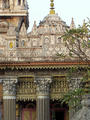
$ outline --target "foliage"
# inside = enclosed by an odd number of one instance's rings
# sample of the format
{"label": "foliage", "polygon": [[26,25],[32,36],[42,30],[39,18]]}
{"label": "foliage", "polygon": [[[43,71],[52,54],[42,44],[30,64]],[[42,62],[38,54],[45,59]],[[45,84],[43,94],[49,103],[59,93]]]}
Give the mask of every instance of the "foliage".
{"label": "foliage", "polygon": [[[69,56],[75,58],[79,58],[79,60],[87,62],[87,66],[88,64],[89,59],[90,61],[90,19],[88,19],[88,21],[81,26],[80,26],[77,28],[71,29],[67,29],[65,33],[62,37],[66,47],[67,48],[69,52]],[[89,83],[90,75],[90,69],[87,68],[84,72],[86,73],[84,74],[83,74],[82,78],[81,83],[83,83],[83,86],[81,87],[70,90],[64,95],[62,99],[62,103],[64,103],[68,104],[70,108],[76,108],[77,106],[79,107],[81,106],[80,101],[81,103],[82,95],[84,95],[87,91],[87,94],[89,90],[90,92],[90,85],[86,85],[86,82],[87,80],[89,84],[90,82]],[[78,77],[79,73],[80,73],[79,66],[79,65],[75,67],[77,68],[71,68],[68,73],[67,76],[67,80],[70,81],[72,80],[72,76],[75,75],[77,75],[74,77]]]}
{"label": "foliage", "polygon": [[83,25],[78,27],[78,28],[71,29],[67,29],[63,36],[62,37],[66,47],[69,51],[69,56],[72,57],[76,57],[77,59],[77,57],[81,60],[87,61],[90,60],[90,55],[88,55],[88,50],[90,47],[90,21],[88,18],[88,22],[84,23]]}
{"label": "foliage", "polygon": [[[70,89],[66,94],[65,93],[62,99],[62,105],[64,103],[68,104],[69,107],[73,109],[77,108],[77,107],[81,108],[83,106],[81,104],[82,96],[86,94],[87,93],[85,92],[90,93],[90,87],[89,85],[87,89],[86,84],[86,83],[88,80],[89,78],[90,80],[90,70],[88,67],[82,77],[81,82],[80,80],[81,84],[79,86],[81,87],[77,88],[73,89],[74,88]],[[79,66],[75,67],[77,68],[71,68],[68,73],[67,75],[67,79],[68,81],[72,81],[72,76],[75,75],[75,72],[77,76],[74,77],[78,77],[79,73],[80,73]]]}
{"label": "foliage", "polygon": [[81,97],[84,93],[84,90],[82,88],[78,88],[74,90],[69,90],[68,93],[66,93],[62,99],[62,105],[64,103],[69,104],[67,105],[71,108],[76,108],[77,106],[81,107],[80,101],[81,103]]}

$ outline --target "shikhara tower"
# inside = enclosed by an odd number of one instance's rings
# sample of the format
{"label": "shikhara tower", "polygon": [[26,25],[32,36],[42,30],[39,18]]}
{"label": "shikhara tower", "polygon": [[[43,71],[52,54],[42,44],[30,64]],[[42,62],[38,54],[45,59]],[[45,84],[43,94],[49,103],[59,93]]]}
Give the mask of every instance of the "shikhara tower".
{"label": "shikhara tower", "polygon": [[[54,5],[54,0],[51,0],[50,5],[50,11],[48,15],[40,22],[38,27],[35,20],[31,32],[27,33],[27,29],[29,25],[28,20],[28,8],[26,0],[0,0],[0,120],[57,120],[61,119],[62,120],[71,120],[76,111],[73,110],[69,112],[69,106],[65,104],[61,105],[61,100],[64,94],[70,89],[79,88],[81,83],[82,75],[86,72],[86,68],[88,68],[87,62],[79,62],[75,59],[69,56],[69,51],[65,46],[62,37],[61,37],[67,29],[74,29],[75,27],[73,18],[69,27],[55,12]],[[70,81],[67,80],[67,75],[70,69],[78,67],[76,66],[79,65],[78,68],[80,71],[80,73],[76,72],[72,77],[72,80]],[[57,56],[58,52],[61,55],[63,53],[67,55],[67,57],[63,56]],[[88,109],[89,104],[87,101],[87,107]],[[87,54],[90,54],[88,49]],[[89,100],[89,95],[88,98]]]}

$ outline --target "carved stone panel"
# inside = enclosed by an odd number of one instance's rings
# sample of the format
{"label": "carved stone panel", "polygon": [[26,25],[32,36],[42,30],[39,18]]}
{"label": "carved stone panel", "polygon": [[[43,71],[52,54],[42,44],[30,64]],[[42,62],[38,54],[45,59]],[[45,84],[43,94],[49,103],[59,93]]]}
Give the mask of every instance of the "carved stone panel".
{"label": "carved stone panel", "polygon": [[13,98],[11,99],[15,98],[16,94],[16,87],[17,79],[12,77],[6,77],[8,78],[3,78],[3,99],[6,99],[11,98],[9,99]]}
{"label": "carved stone panel", "polygon": [[32,101],[36,99],[36,84],[34,82],[34,78],[32,77],[22,77],[18,79],[20,80],[19,81],[17,85],[17,100],[25,100],[23,101],[28,100],[32,100]]}
{"label": "carved stone panel", "polygon": [[50,92],[50,96],[52,100],[58,100],[62,98],[63,96],[68,90],[69,89],[68,82],[65,76],[55,76],[54,78],[53,76],[53,81],[51,85]]}
{"label": "carved stone panel", "polygon": [[38,76],[40,77],[36,77],[35,80],[35,81],[37,85],[37,95],[48,95],[49,93],[49,88],[50,84],[52,81],[51,77],[47,76]]}

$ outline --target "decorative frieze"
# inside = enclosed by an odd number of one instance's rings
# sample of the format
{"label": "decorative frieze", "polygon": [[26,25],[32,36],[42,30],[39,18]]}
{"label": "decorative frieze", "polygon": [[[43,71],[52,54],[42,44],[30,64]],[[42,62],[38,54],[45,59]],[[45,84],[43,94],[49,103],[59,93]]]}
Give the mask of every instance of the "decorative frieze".
{"label": "decorative frieze", "polygon": [[83,78],[79,77],[73,77],[69,80],[68,81],[69,85],[69,89],[73,90],[79,88],[81,85],[81,79]]}
{"label": "decorative frieze", "polygon": [[68,82],[65,76],[55,76],[54,78],[53,76],[53,81],[50,88],[50,96],[52,100],[57,100],[61,99],[66,92],[68,92],[69,86],[68,87]]}
{"label": "decorative frieze", "polygon": [[36,100],[37,97],[41,99],[44,98],[45,98],[45,99],[50,97],[50,99],[55,100],[60,100],[62,98],[63,94],[64,94],[68,91],[69,87],[68,82],[65,76],[60,76],[52,77],[52,78],[48,76],[38,76],[40,77],[35,77],[35,80],[34,77],[24,77],[19,79],[17,86],[17,102],[18,100],[22,100],[24,101],[29,100],[27,101],[32,100],[30,101]]}
{"label": "decorative frieze", "polygon": [[32,100],[32,101],[36,99],[36,84],[34,82],[34,78],[32,77],[22,77],[21,79],[20,77],[17,85],[17,100],[22,100],[26,101],[27,100]]}

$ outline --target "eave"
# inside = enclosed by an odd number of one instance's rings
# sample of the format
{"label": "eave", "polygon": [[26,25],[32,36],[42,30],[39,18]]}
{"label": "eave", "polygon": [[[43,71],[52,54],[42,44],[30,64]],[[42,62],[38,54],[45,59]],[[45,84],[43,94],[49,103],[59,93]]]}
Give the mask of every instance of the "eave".
{"label": "eave", "polygon": [[86,63],[88,62],[1,62],[0,65],[0,69],[10,69],[14,70],[15,69],[19,70],[24,69],[62,69],[77,68],[83,68],[81,69],[85,68],[83,69],[87,68],[90,68],[90,62]]}

